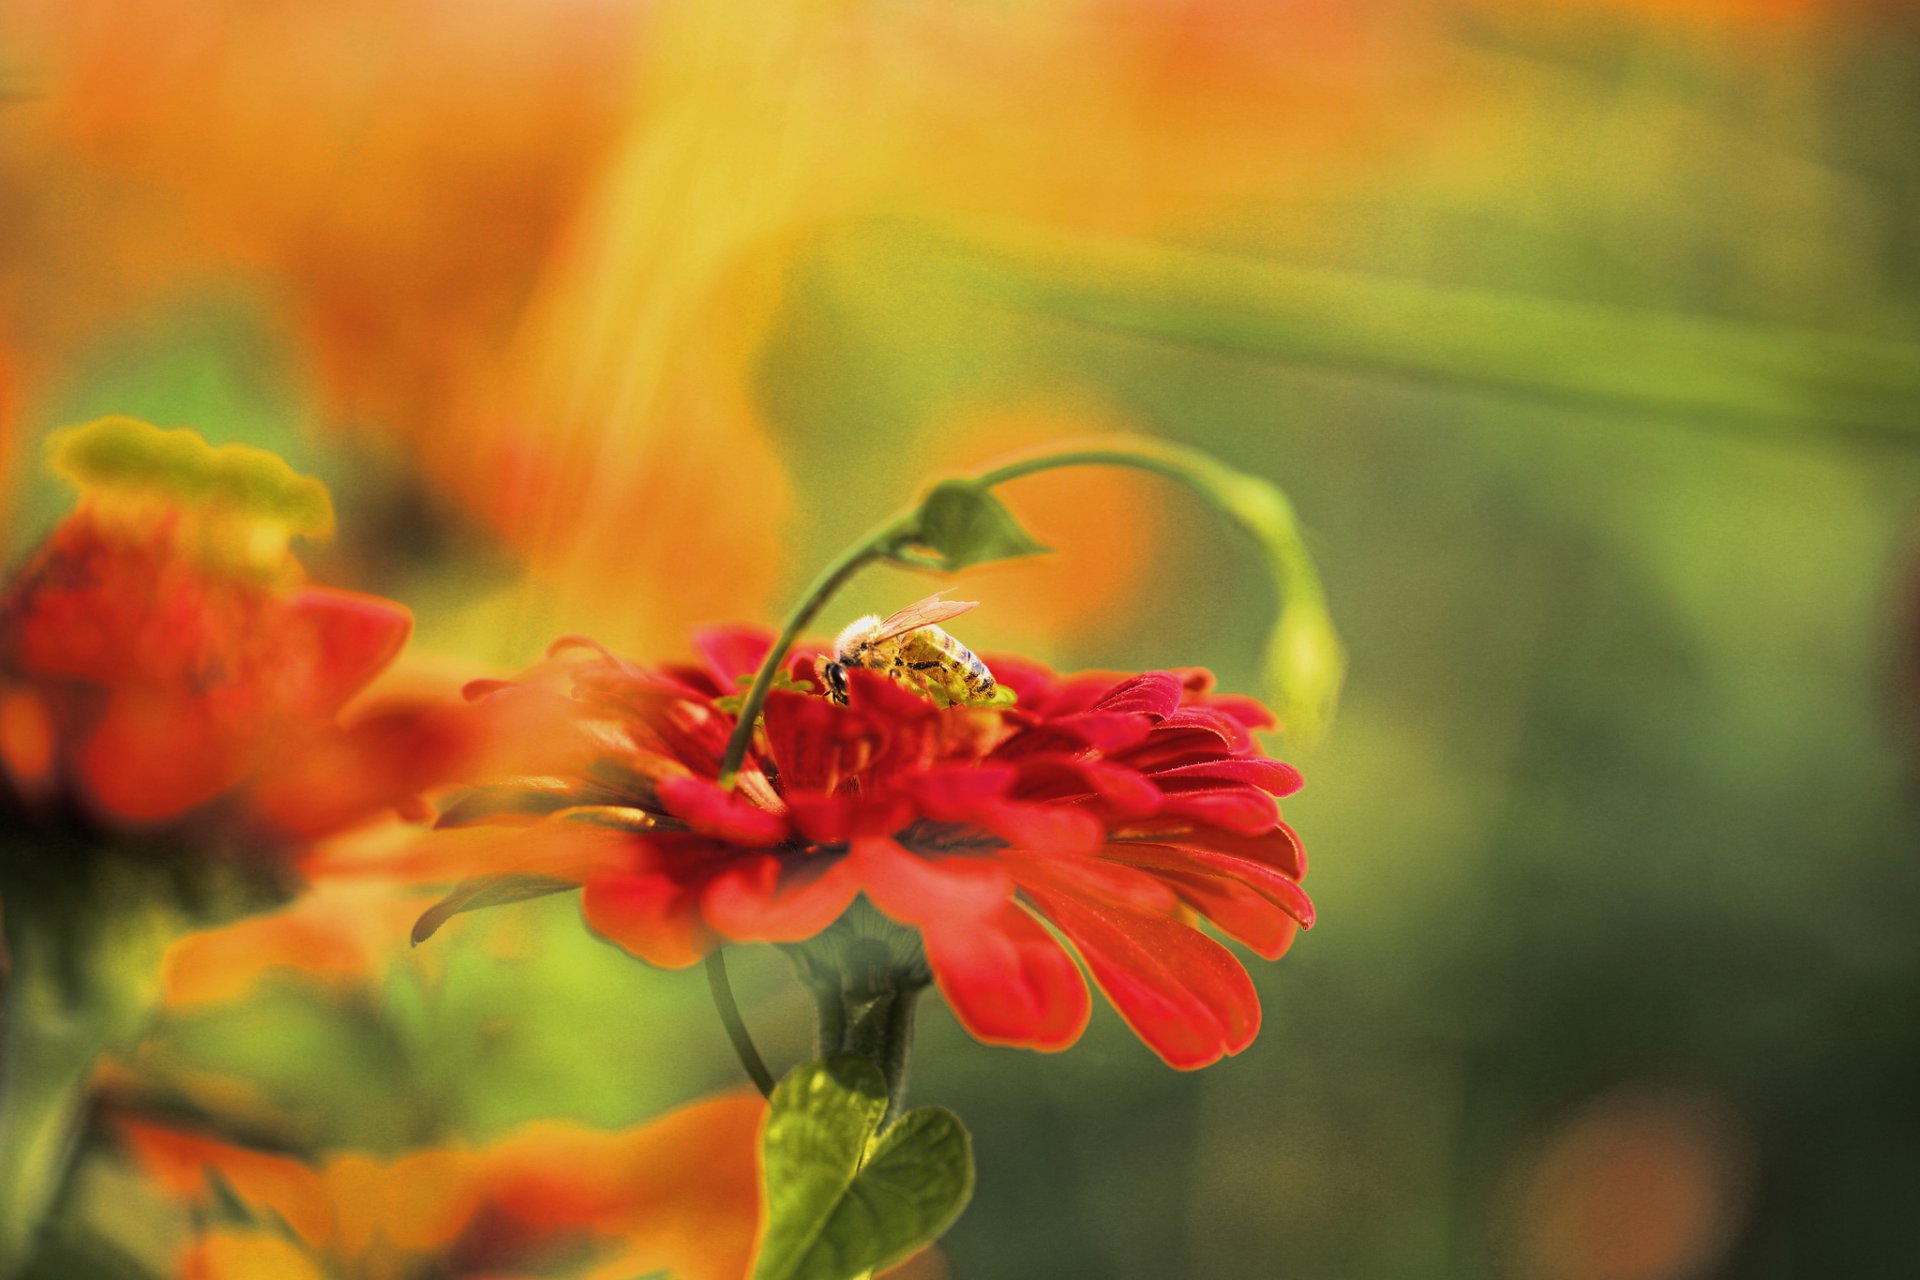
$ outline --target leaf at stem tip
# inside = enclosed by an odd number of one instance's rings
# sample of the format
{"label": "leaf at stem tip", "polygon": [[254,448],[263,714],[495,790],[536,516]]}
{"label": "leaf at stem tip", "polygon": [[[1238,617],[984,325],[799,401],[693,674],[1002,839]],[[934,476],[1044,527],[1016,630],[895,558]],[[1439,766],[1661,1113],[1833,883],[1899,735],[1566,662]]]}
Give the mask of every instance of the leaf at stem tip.
{"label": "leaf at stem tip", "polygon": [[751,1280],[852,1280],[901,1260],[938,1237],[958,1216],[971,1196],[974,1177],[969,1135],[957,1117],[943,1108],[927,1107],[910,1111],[875,1136],[887,1108],[887,1086],[879,1069],[864,1057],[842,1055],[797,1066],[775,1089],[762,1136],[765,1222]]}
{"label": "leaf at stem tip", "polygon": [[[912,540],[915,546],[932,552],[932,566],[952,572],[988,561],[1043,554],[1050,550],[1028,535],[1005,505],[985,487],[968,480],[949,480],[936,485],[922,502]],[[907,562],[925,566],[925,557],[913,556]]]}

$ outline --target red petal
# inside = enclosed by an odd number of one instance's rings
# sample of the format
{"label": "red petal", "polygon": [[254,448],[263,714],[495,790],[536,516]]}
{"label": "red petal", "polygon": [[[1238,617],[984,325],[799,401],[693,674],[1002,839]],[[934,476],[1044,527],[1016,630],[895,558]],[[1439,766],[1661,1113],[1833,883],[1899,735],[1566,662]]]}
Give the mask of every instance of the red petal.
{"label": "red petal", "polygon": [[382,598],[326,588],[310,587],[297,591],[288,604],[294,624],[306,628],[317,647],[312,675],[311,709],[328,714],[333,713],[393,661],[403,647],[412,629],[412,616],[403,606]]}
{"label": "red petal", "polygon": [[1019,765],[1019,780],[1012,793],[1020,800],[1064,802],[1096,795],[1112,812],[1135,817],[1155,811],[1161,800],[1160,788],[1133,769],[1095,759],[1050,754],[1023,758]]}
{"label": "red petal", "polygon": [[1241,754],[1252,750],[1255,744],[1246,726],[1233,716],[1204,706],[1184,706],[1163,720],[1161,727],[1165,729],[1194,729],[1212,734],[1220,739],[1232,754]]}
{"label": "red petal", "polygon": [[729,626],[698,629],[693,633],[693,646],[722,691],[735,691],[740,677],[754,675],[765,660],[773,641],[772,633],[762,628]]}
{"label": "red petal", "polygon": [[1050,698],[1059,678],[1048,668],[1018,655],[985,653],[980,655],[995,675],[996,683],[1012,690],[1017,696],[1017,705],[1024,710],[1041,713]]}
{"label": "red petal", "polygon": [[980,810],[974,820],[977,825],[1006,841],[1010,847],[1036,853],[1067,855],[1087,853],[1101,845],[1106,828],[1094,813],[1074,805],[1003,803]]}
{"label": "red petal", "polygon": [[845,912],[859,892],[858,879],[845,859],[824,855],[789,857],[762,855],[738,862],[709,881],[701,897],[701,909],[707,921],[721,934],[740,942],[798,942],[819,933]]}
{"label": "red petal", "polygon": [[942,822],[969,822],[980,808],[999,801],[1016,775],[1014,768],[1006,765],[982,765],[965,767],[945,767],[929,769],[912,777],[909,784],[912,795],[926,817]]}
{"label": "red petal", "polygon": [[337,832],[394,809],[417,808],[418,793],[450,779],[480,748],[481,721],[464,707],[414,704],[390,706],[359,720],[344,731],[327,728],[300,742],[284,743],[274,765],[256,782],[251,802],[274,828],[291,835],[310,839]]}
{"label": "red petal", "polygon": [[245,774],[244,744],[231,739],[231,730],[217,723],[204,703],[195,699],[142,697],[128,692],[114,695],[82,754],[81,769],[89,790],[102,806],[122,820],[143,823],[175,818],[237,784]]}
{"label": "red petal", "polygon": [[891,836],[913,820],[913,810],[902,798],[883,795],[871,797],[846,794],[828,796],[789,794],[788,804],[796,828],[811,841],[831,844],[844,843],[859,837]]}
{"label": "red petal", "polygon": [[1021,907],[1010,902],[990,919],[959,922],[932,920],[921,927],[928,958],[937,984],[962,1025],[982,1042],[1027,1047],[1049,1052],[1066,1048],[1078,1039],[1090,1016],[1090,994],[1076,964],[1056,940]]}
{"label": "red petal", "polygon": [[1160,872],[1162,882],[1172,885],[1186,903],[1230,936],[1251,948],[1265,959],[1277,960],[1286,952],[1301,929],[1299,922],[1273,901],[1242,882],[1214,876]]}
{"label": "red petal", "polygon": [[697,915],[697,889],[666,874],[644,873],[634,874],[612,873],[595,876],[585,883],[582,901],[583,918],[594,932],[649,963],[668,968],[684,968],[702,959],[717,941]]}
{"label": "red petal", "polygon": [[691,775],[683,774],[659,779],[656,784],[656,792],[663,806],[695,832],[744,847],[761,847],[776,844],[787,836],[787,825],[781,816],[761,808],[735,791],[722,788],[712,781]]}
{"label": "red petal", "polygon": [[1145,741],[1153,730],[1153,720],[1138,714],[1101,712],[1074,715],[1042,722],[1017,734],[995,749],[994,756],[1000,759],[1016,759],[1042,752],[1073,753],[1086,748],[1110,754],[1133,748]]}
{"label": "red petal", "polygon": [[1075,945],[1101,989],[1136,1033],[1170,1065],[1183,1070],[1203,1067],[1247,1047],[1257,1034],[1260,1018],[1258,998],[1250,978],[1233,955],[1195,929],[1169,918],[1107,907],[1064,894],[1030,891],[1042,911]]}
{"label": "red petal", "polygon": [[832,793],[850,773],[868,767],[879,750],[878,735],[864,716],[837,706],[825,698],[785,692],[774,692],[768,697],[765,709],[765,731],[773,759],[777,762],[784,787],[790,792]]}
{"label": "red petal", "polygon": [[1250,729],[1267,729],[1277,725],[1277,719],[1269,709],[1255,699],[1237,695],[1214,695],[1205,697],[1201,705],[1224,713]]}
{"label": "red petal", "polygon": [[1088,857],[1022,857],[1009,851],[1008,864],[1017,883],[1023,888],[1059,892],[1078,897],[1097,899],[1119,908],[1166,916],[1173,915],[1179,906],[1179,896],[1155,872],[1120,863]]}
{"label": "red petal", "polygon": [[1136,714],[1145,714],[1159,720],[1171,715],[1180,707],[1182,684],[1180,677],[1170,672],[1144,672],[1114,687],[1094,704],[1091,710],[1098,712]]}
{"label": "red petal", "polygon": [[1165,795],[1159,813],[1164,816],[1184,818],[1246,835],[1257,835],[1272,828],[1280,818],[1279,806],[1270,794],[1250,787],[1236,786],[1207,790],[1184,790]]}
{"label": "red petal", "polygon": [[920,925],[929,920],[974,920],[996,913],[1012,894],[1013,885],[1006,868],[994,860],[968,857],[925,857],[909,852],[891,839],[863,839],[855,842],[849,856],[861,886],[878,909],[903,924]]}
{"label": "red petal", "polygon": [[1112,861],[1131,866],[1220,877],[1245,883],[1285,910],[1305,927],[1312,927],[1315,908],[1295,878],[1277,867],[1233,854],[1198,846],[1175,846],[1118,841],[1107,846],[1103,856]]}
{"label": "red petal", "polygon": [[979,827],[1018,847],[1036,851],[1067,853],[1090,851],[1099,844],[1104,830],[1096,818],[1075,806],[1051,803],[1018,803],[1000,798],[1016,773],[1010,766],[983,766],[931,770],[913,777],[910,787],[923,815],[936,821]]}
{"label": "red petal", "polygon": [[1180,784],[1193,780],[1236,782],[1255,786],[1276,796],[1284,797],[1298,791],[1303,781],[1297,769],[1283,762],[1260,756],[1228,757],[1194,762],[1156,771],[1152,775],[1154,782],[1166,790],[1178,790]]}
{"label": "red petal", "polygon": [[[1102,671],[1085,671],[1068,676],[1056,678],[1043,697],[1035,700],[1029,709],[1046,717],[1055,719],[1089,711],[1117,686],[1138,678],[1128,673]],[[996,672],[1001,669],[997,660],[993,668]]]}

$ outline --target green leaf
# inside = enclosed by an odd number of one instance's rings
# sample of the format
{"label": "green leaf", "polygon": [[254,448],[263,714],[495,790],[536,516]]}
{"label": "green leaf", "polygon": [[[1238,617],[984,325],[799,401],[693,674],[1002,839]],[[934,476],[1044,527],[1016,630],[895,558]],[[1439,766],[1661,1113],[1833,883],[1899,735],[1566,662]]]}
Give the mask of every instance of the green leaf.
{"label": "green leaf", "polygon": [[578,882],[549,877],[519,873],[503,873],[467,881],[422,914],[416,922],[411,933],[412,944],[418,945],[434,935],[445,923],[457,914],[526,901],[578,888]]}
{"label": "green leaf", "polygon": [[863,1057],[842,1055],[796,1067],[776,1088],[762,1138],[767,1220],[752,1280],[853,1280],[907,1257],[945,1232],[971,1197],[974,1176],[969,1136],[957,1117],[943,1108],[915,1108],[875,1137],[887,1107],[887,1089],[879,1068]]}
{"label": "green leaf", "polygon": [[903,557],[913,564],[953,571],[988,561],[1042,554],[1050,550],[1027,535],[1007,507],[985,487],[969,480],[955,479],[937,484],[923,501],[912,538],[913,543],[934,555]]}
{"label": "green leaf", "polygon": [[1810,440],[1844,435],[1912,446],[1920,432],[1912,407],[1920,393],[1920,343],[1770,326],[1700,314],[1623,307],[1295,265],[1145,242],[1028,232],[995,237],[915,234],[902,250],[984,295],[1109,332],[1357,375],[1403,378],[1483,393],[1585,403],[1648,421],[1757,430]]}

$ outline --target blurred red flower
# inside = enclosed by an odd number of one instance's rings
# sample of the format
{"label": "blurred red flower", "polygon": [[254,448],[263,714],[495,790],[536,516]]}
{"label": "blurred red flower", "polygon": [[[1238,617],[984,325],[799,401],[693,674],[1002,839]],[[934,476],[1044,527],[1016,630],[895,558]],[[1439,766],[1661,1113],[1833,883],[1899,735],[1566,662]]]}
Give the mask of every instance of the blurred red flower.
{"label": "blurred red flower", "polygon": [[[1016,706],[942,708],[869,671],[851,670],[851,706],[791,687],[773,693],[735,791],[716,781],[734,717],[722,702],[763,659],[770,640],[756,631],[722,629],[697,638],[704,665],[646,669],[583,642],[561,642],[551,662],[520,682],[486,682],[469,692],[519,725],[555,728],[526,775],[468,791],[448,808],[443,826],[527,820],[545,872],[581,881],[588,925],[637,956],[663,966],[689,965],[725,940],[797,943],[825,930],[862,894],[888,917],[919,932],[932,976],[964,1025],[981,1040],[1055,1051],[1075,1042],[1090,1016],[1088,989],[1059,932],[1132,1028],[1172,1066],[1195,1069],[1248,1046],[1259,1028],[1258,996],[1239,960],[1197,928],[1199,916],[1271,959],[1312,919],[1301,847],[1274,800],[1300,784],[1292,767],[1262,755],[1251,732],[1272,720],[1254,700],[1211,693],[1206,671],[1060,676],[1015,657],[989,659]],[[805,680],[813,655],[800,653],[789,675]]]}
{"label": "blurred red flower", "polygon": [[413,1151],[390,1159],[340,1152],[314,1164],[128,1118],[119,1127],[141,1168],[168,1191],[205,1210],[223,1210],[229,1224],[202,1233],[180,1261],[180,1274],[192,1280],[301,1280],[340,1276],[531,1277],[561,1273],[613,1280],[665,1271],[679,1280],[735,1280],[745,1274],[757,1227],[759,1202],[756,1144],[764,1105],[758,1097],[734,1096],[693,1104],[640,1128],[610,1134],[559,1123],[538,1123],[488,1148]]}
{"label": "blurred red flower", "polygon": [[167,432],[127,419],[108,419],[68,437],[65,468],[82,486],[81,502],[0,590],[0,810],[21,827],[102,832],[183,827],[280,850],[372,818],[392,806],[416,807],[418,790],[444,777],[468,751],[470,718],[459,709],[422,702],[388,705],[342,725],[341,708],[396,658],[411,628],[407,610],[389,600],[302,584],[286,542],[296,533],[322,532],[332,519],[323,488],[297,477],[272,455],[237,447],[215,450],[187,431]]}

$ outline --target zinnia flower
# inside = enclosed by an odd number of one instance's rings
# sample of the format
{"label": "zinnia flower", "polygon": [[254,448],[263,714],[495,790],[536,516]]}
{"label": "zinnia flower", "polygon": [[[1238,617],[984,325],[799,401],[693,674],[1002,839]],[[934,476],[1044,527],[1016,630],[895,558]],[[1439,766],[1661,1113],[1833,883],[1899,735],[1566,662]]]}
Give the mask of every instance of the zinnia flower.
{"label": "zinnia flower", "polygon": [[655,965],[686,966],[726,941],[799,943],[830,927],[862,894],[887,917],[918,932],[932,977],[964,1025],[982,1041],[1057,1051],[1076,1041],[1091,1005],[1074,953],[1125,1020],[1170,1065],[1195,1069],[1247,1047],[1259,1028],[1258,996],[1240,961],[1198,928],[1201,917],[1263,956],[1276,959],[1311,919],[1301,847],[1275,802],[1300,784],[1296,770],[1261,753],[1252,732],[1272,720],[1254,700],[1212,693],[1210,674],[1197,670],[1061,676],[1014,657],[987,659],[1014,705],[941,707],[868,670],[852,670],[848,707],[808,690],[814,654],[797,653],[783,688],[772,694],[735,790],[717,781],[734,716],[726,700],[767,654],[767,636],[727,629],[698,637],[702,665],[643,668],[581,641],[561,641],[550,663],[518,682],[487,682],[469,692],[524,727],[543,724],[563,735],[528,775],[473,789],[450,806],[442,825],[530,821],[529,844],[548,856],[562,831],[564,854],[520,866],[579,880],[587,924],[608,939]]}
{"label": "zinnia flower", "polygon": [[204,1231],[181,1258],[178,1273],[190,1280],[334,1280],[346,1277],[419,1276],[497,1280],[563,1274],[610,1280],[668,1272],[677,1280],[737,1280],[747,1270],[760,1210],[755,1144],[765,1105],[756,1097],[733,1096],[696,1103],[637,1129],[609,1134],[559,1122],[533,1125],[490,1147],[414,1151],[390,1159],[341,1151],[314,1163],[127,1118],[119,1126],[140,1167],[160,1185],[202,1211],[220,1213],[226,1224]]}
{"label": "zinnia flower", "polygon": [[11,829],[102,846],[129,835],[196,857],[233,852],[261,865],[289,859],[307,841],[374,817],[390,807],[416,808],[415,793],[450,769],[465,751],[465,719],[455,710],[419,703],[388,705],[345,726],[339,712],[398,655],[411,627],[407,610],[385,599],[304,584],[286,545],[294,534],[324,532],[332,518],[324,489],[295,475],[273,456],[237,446],[214,450],[188,431],[165,432],[129,419],[108,419],[67,436],[55,461],[82,489],[81,502],[0,591],[0,809]]}

